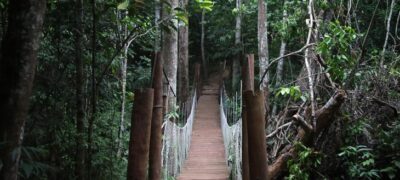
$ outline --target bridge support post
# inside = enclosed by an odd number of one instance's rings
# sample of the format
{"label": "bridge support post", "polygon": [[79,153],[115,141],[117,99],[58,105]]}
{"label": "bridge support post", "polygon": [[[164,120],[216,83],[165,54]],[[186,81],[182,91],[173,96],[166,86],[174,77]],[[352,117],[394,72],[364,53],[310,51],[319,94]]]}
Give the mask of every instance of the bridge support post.
{"label": "bridge support post", "polygon": [[150,141],[151,127],[152,114],[153,104],[154,90],[149,88],[148,89],[136,90],[135,93],[135,100],[132,119],[131,122],[131,128],[129,149],[127,180],[141,180],[146,179],[148,165]]}
{"label": "bridge support post", "polygon": [[[243,100],[242,109],[242,174],[243,180],[248,180],[250,179],[249,172],[249,162],[248,139],[247,110],[246,105]],[[242,68],[243,87],[244,91],[254,91],[254,54],[249,54],[251,55],[247,55],[247,57],[244,61]],[[244,97],[243,93],[242,96]]]}
{"label": "bridge support post", "polygon": [[246,111],[248,130],[248,143],[250,179],[253,180],[267,180],[267,157],[266,148],[265,127],[265,123],[266,125],[264,114],[265,116],[264,101],[264,95],[263,91],[258,90],[254,93],[253,91],[244,91],[244,99],[246,107]]}
{"label": "bridge support post", "polygon": [[159,53],[156,53],[155,61],[153,65],[152,84],[153,89],[154,87],[154,99],[152,116],[151,127],[150,149],[149,156],[149,180],[161,180],[162,154],[162,132],[163,110],[163,93],[162,70],[163,72],[162,58]]}

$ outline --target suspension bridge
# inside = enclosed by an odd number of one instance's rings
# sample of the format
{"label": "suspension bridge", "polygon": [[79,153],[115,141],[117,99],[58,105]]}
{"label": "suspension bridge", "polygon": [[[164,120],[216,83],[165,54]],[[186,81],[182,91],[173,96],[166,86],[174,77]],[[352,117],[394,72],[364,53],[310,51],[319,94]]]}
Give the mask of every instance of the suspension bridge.
{"label": "suspension bridge", "polygon": [[[211,179],[216,180],[229,179],[242,180],[241,171],[241,121],[240,116],[228,107],[226,103],[228,99],[224,90],[220,76],[212,76],[205,84],[199,97],[194,92],[190,108],[190,113],[186,119],[186,123],[182,126],[168,120],[164,122],[163,160],[163,179],[171,179],[186,180],[195,179],[202,180]],[[234,98],[236,102],[239,98]],[[238,107],[236,110],[242,109]]]}

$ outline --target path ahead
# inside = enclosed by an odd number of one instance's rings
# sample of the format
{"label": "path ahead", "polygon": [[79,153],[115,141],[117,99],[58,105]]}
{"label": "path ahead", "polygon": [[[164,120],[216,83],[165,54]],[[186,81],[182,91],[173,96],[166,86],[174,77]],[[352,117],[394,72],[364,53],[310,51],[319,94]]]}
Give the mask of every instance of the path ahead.
{"label": "path ahead", "polygon": [[228,167],[226,163],[224,145],[219,117],[218,92],[219,84],[217,79],[212,79],[203,87],[202,94],[199,99],[194,122],[190,149],[188,158],[185,162],[184,167],[181,174],[178,178],[178,180],[226,180],[229,178]]}

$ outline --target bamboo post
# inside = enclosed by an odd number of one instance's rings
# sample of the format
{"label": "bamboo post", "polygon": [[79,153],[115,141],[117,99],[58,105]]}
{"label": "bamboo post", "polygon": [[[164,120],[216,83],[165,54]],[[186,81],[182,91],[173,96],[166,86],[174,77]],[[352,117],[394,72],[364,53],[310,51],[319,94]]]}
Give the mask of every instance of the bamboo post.
{"label": "bamboo post", "polygon": [[247,112],[246,114],[248,122],[247,121],[248,131],[248,143],[250,179],[253,180],[263,180],[267,179],[267,159],[266,150],[265,125],[265,120],[264,95],[263,91],[257,90],[254,94],[253,91],[244,91],[244,98]]}
{"label": "bamboo post", "polygon": [[163,67],[162,63],[162,58],[158,52],[156,55],[153,66],[152,85],[154,89],[154,99],[152,116],[151,129],[150,147],[149,162],[149,180],[161,180],[162,155],[162,133],[163,111],[163,90],[162,73]]}
{"label": "bamboo post", "polygon": [[[248,135],[248,129],[247,120],[248,122],[246,105],[243,100],[242,103],[242,162],[243,180],[248,180],[250,179],[249,172],[249,166]],[[249,54],[251,55],[247,55],[247,57],[244,61],[242,68],[243,88],[244,91],[253,91],[254,89],[254,54]]]}
{"label": "bamboo post", "polygon": [[129,150],[127,180],[141,180],[146,179],[148,165],[149,155],[150,140],[151,128],[151,124],[153,104],[154,90],[150,88],[135,91],[135,101],[134,105],[132,118],[131,123],[131,130],[130,137]]}

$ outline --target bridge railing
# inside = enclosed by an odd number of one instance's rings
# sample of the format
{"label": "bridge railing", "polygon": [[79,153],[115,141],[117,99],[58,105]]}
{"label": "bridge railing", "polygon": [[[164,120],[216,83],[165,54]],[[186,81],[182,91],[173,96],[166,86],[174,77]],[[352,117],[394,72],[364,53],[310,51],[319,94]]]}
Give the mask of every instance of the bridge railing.
{"label": "bridge railing", "polygon": [[236,94],[233,98],[229,98],[226,93],[224,86],[221,87],[220,94],[220,117],[225,149],[225,156],[229,167],[230,175],[230,179],[237,180],[242,180],[242,170],[241,172],[242,166],[242,120],[240,116],[241,106],[240,97]]}
{"label": "bridge railing", "polygon": [[184,163],[188,156],[190,145],[194,119],[197,102],[197,95],[196,91],[193,91],[192,100],[190,108],[190,112],[186,118],[186,123],[182,126],[175,122],[170,121],[166,116],[165,118],[163,126],[164,131],[163,135],[162,162],[163,168],[162,179],[168,180],[172,177],[177,177],[181,171]]}

